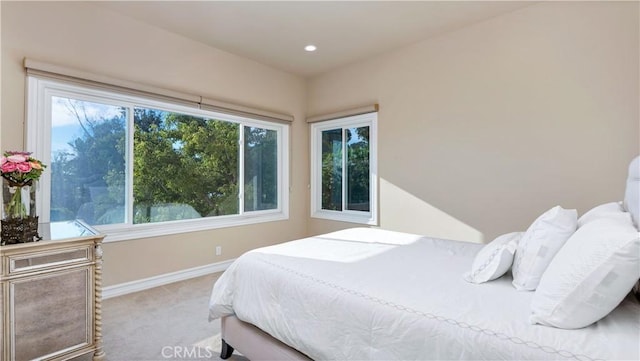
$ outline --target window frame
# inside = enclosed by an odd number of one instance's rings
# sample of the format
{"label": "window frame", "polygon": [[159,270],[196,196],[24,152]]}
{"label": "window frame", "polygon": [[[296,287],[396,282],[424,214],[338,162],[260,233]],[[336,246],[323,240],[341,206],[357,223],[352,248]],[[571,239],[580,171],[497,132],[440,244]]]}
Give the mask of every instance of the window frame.
{"label": "window frame", "polygon": [[[289,124],[255,119],[245,116],[201,109],[176,102],[161,100],[134,95],[32,75],[27,75],[27,85],[26,148],[47,165],[51,164],[51,132],[52,128],[51,115],[51,100],[53,96],[71,97],[80,100],[120,106],[128,108],[127,129],[126,173],[127,183],[125,209],[126,219],[125,223],[108,225],[93,225],[97,230],[106,235],[105,242],[126,240],[214,229],[289,219]],[[238,195],[238,214],[139,224],[133,224],[133,174],[132,167],[133,153],[134,111],[135,106],[179,113],[193,116],[210,118],[239,124],[239,137],[238,170],[239,174]],[[277,181],[278,207],[274,209],[244,212],[244,129],[247,126],[277,131]],[[41,177],[35,206],[41,222],[49,222],[51,193],[51,173],[44,171]]]}
{"label": "window frame", "polygon": [[[377,160],[377,112],[362,114],[338,118],[331,120],[312,123],[310,127],[311,180],[310,184],[311,192],[311,217],[315,218],[370,225],[378,225],[378,183]],[[341,128],[344,138],[344,129],[369,126],[369,208],[369,212],[350,210],[346,209],[345,204],[347,196],[345,190],[346,182],[342,181],[342,202],[343,206],[341,211],[322,209],[322,131]],[[344,165],[346,154],[346,142],[343,142],[342,155]],[[342,180],[346,179],[346,167],[342,166]]]}

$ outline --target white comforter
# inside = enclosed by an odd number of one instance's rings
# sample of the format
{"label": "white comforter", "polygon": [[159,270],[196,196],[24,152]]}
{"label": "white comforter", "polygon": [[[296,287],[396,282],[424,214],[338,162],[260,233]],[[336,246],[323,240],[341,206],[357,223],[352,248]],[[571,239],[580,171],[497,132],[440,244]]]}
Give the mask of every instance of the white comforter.
{"label": "white comforter", "polygon": [[588,328],[576,330],[564,330],[528,323],[529,307],[533,292],[516,292],[509,276],[481,285],[467,283],[462,277],[482,245],[436,239],[375,229],[355,228],[254,250],[238,258],[215,284],[210,301],[210,319],[235,314],[239,319],[253,324],[280,340],[316,360],[326,360],[510,359],[636,359],[640,358],[640,305],[637,300],[627,299],[609,316]]}

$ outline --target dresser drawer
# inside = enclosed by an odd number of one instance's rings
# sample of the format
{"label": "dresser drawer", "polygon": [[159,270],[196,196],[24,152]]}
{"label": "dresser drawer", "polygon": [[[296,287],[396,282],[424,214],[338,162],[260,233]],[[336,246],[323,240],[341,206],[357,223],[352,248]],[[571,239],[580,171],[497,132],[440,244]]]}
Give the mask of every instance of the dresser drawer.
{"label": "dresser drawer", "polygon": [[10,358],[16,361],[48,359],[55,358],[70,352],[84,348],[93,343],[94,336],[93,321],[94,323],[92,299],[88,296],[94,293],[92,281],[93,273],[91,266],[86,266],[58,272],[48,272],[35,277],[27,277],[17,278],[9,282],[9,298],[13,300],[14,306],[12,311],[9,315],[9,322],[11,334],[11,347],[13,354]]}
{"label": "dresser drawer", "polygon": [[83,247],[67,248],[23,254],[8,255],[7,259],[8,263],[8,275],[35,271],[39,270],[76,264],[91,261],[93,258],[93,247],[88,245]]}

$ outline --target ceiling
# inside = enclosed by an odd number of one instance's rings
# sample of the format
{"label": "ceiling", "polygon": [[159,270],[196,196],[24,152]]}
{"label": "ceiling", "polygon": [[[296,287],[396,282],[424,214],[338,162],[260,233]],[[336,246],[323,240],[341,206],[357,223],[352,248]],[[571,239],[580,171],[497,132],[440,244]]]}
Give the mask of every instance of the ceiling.
{"label": "ceiling", "polygon": [[[411,44],[427,38],[530,5],[532,2],[516,1],[104,1],[97,4],[135,19],[225,51],[301,76],[310,77],[359,60]],[[315,44],[319,50],[312,53],[304,51],[304,45]]]}

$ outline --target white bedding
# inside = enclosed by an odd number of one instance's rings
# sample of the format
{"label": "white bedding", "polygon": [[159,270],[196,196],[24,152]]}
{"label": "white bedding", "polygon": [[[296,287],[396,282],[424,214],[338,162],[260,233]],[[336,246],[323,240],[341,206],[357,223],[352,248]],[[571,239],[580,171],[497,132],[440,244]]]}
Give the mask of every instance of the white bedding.
{"label": "white bedding", "polygon": [[429,359],[573,359],[584,360],[607,359],[640,359],[640,303],[630,296],[608,316],[590,327],[576,330],[565,330],[529,323],[530,304],[533,293],[515,291],[510,275],[484,284],[467,283],[461,276],[470,269],[473,258],[482,245],[429,238],[407,234],[367,228],[355,228],[254,250],[238,258],[215,284],[210,301],[210,319],[235,314],[241,320],[251,323],[280,340],[316,360],[406,360]]}

